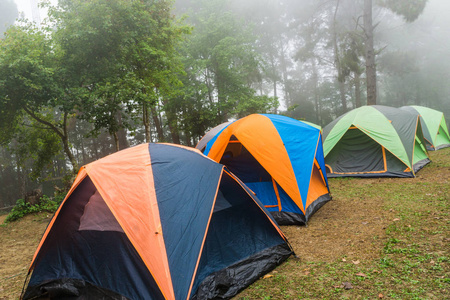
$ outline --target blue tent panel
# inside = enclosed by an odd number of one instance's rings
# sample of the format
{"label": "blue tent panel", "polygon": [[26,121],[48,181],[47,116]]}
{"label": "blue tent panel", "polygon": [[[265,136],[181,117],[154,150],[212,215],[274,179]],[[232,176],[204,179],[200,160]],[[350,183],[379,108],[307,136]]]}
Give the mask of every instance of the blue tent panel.
{"label": "blue tent panel", "polygon": [[[296,179],[300,192],[302,198],[303,206],[306,207],[307,196],[309,188],[311,176],[311,169],[314,158],[316,152],[316,148],[320,130],[309,125],[303,123],[296,120],[277,115],[265,115],[271,120],[278,132],[285,146],[295,173]],[[303,132],[299,140],[299,131]]]}
{"label": "blue tent panel", "polygon": [[[198,288],[200,284],[207,276],[244,260],[250,257],[254,254],[275,246],[284,244],[285,242],[276,229],[268,220],[268,216],[239,184],[227,174],[225,172],[220,187],[220,191],[212,217],[193,288],[192,296]],[[233,280],[238,281],[245,281],[241,274],[233,274]],[[260,264],[265,264],[264,259]]]}
{"label": "blue tent panel", "polygon": [[219,181],[223,166],[204,158],[201,154],[185,149],[177,147],[168,147],[162,144],[150,144],[149,148],[154,177],[154,181],[162,228],[176,299],[182,299],[186,297],[195,268],[207,227]]}

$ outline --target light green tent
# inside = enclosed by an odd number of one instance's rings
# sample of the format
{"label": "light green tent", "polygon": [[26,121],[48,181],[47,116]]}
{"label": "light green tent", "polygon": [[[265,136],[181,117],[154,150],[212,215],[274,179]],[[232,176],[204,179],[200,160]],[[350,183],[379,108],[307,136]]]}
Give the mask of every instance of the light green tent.
{"label": "light green tent", "polygon": [[450,137],[448,129],[445,120],[443,112],[421,106],[405,106],[400,108],[420,116],[422,128],[426,142],[428,150],[436,150],[441,149],[446,147],[450,147]]}
{"label": "light green tent", "polygon": [[403,110],[385,106],[376,105],[361,107],[348,112],[327,125],[323,130],[324,142],[324,153],[328,177],[352,176],[359,177],[414,177],[416,172],[430,161],[425,147],[425,143],[418,116]]}

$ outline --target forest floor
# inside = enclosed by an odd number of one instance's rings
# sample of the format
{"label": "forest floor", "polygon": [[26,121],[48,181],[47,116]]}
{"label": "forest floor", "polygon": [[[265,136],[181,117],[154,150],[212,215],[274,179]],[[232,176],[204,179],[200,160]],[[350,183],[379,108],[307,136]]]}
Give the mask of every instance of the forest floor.
{"label": "forest floor", "polygon": [[379,178],[375,179],[337,178],[328,179],[333,200],[325,204],[310,220],[307,227],[289,226],[282,227],[298,258],[291,258],[283,264],[239,294],[235,299],[428,299],[450,299],[450,147],[429,153],[432,162],[419,171],[416,178]]}
{"label": "forest floor", "polygon": [[[432,162],[421,170],[415,178],[391,178],[373,179],[339,178],[329,180],[333,200],[325,204],[310,220],[307,226],[282,226],[284,231],[297,256],[290,258],[284,263],[239,294],[234,298],[239,300],[254,299],[450,299],[450,147],[430,154]],[[0,299],[18,299],[35,250],[51,216],[45,213],[27,216],[21,220],[0,226]],[[0,215],[1,225],[7,215]]]}

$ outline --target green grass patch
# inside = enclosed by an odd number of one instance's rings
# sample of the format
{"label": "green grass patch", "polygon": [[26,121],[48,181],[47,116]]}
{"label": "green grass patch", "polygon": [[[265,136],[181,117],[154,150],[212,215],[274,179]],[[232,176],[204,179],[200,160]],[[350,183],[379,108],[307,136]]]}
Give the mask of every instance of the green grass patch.
{"label": "green grass patch", "polygon": [[[292,258],[272,272],[274,276],[259,280],[240,294],[234,299],[450,299],[450,204],[450,147],[430,154],[432,162],[419,172],[417,178],[407,179],[396,178],[380,179],[339,178],[330,180],[333,187],[332,192],[334,200],[325,205],[336,205],[333,209],[338,210],[340,205],[352,206],[361,202],[367,206],[377,203],[381,204],[379,212],[374,216],[368,216],[354,210],[353,215],[340,215],[342,226],[335,223],[325,226],[323,232],[317,235],[317,240],[324,239],[334,235],[341,235],[335,245],[348,243],[348,252],[343,255],[337,256],[331,261],[323,261],[319,256],[308,260]],[[374,220],[382,220],[383,228],[382,232],[365,238],[365,244],[368,240],[378,246],[373,251],[373,257],[357,263],[353,262],[364,255],[364,247],[356,248],[358,236],[363,236],[364,232],[349,232],[345,226],[350,218],[364,226],[379,226]],[[318,245],[305,243],[303,247],[310,247],[313,252]],[[329,222],[330,218],[323,219],[324,224]],[[305,231],[314,229],[310,225]],[[321,218],[319,214],[313,217]]]}

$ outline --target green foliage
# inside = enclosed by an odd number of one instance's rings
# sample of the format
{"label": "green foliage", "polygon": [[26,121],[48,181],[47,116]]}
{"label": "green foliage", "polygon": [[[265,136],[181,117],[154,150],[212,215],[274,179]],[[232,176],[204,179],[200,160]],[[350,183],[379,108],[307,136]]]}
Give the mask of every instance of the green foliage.
{"label": "green foliage", "polygon": [[[24,23],[9,28],[4,39],[0,40],[0,105],[1,109],[0,120],[0,142],[6,145],[25,126],[30,126],[30,120],[27,124],[26,118],[34,120],[32,126],[40,130],[53,132],[49,135],[57,135],[64,146],[64,150],[74,169],[77,169],[77,164],[70,150],[67,134],[67,122],[76,105],[65,89],[64,80],[64,69],[59,64],[59,48],[50,37],[48,33],[49,27],[40,29],[31,24]],[[41,153],[40,158],[46,156]],[[29,139],[23,142],[30,143]],[[48,161],[47,157],[44,161]]]}
{"label": "green foliage", "polygon": [[416,20],[423,11],[425,7],[428,0],[378,0],[378,4],[391,10],[395,13],[401,16],[408,22],[412,22]]}
{"label": "green foliage", "polygon": [[[364,44],[361,35],[354,31],[349,31],[344,34],[341,38],[341,42],[340,47],[342,53],[341,54],[340,61],[342,69],[342,76],[348,76],[352,73],[356,73],[360,75],[364,72],[362,60],[364,56]],[[341,81],[345,81],[345,78],[338,79]]]}
{"label": "green foliage", "polygon": [[[32,170],[30,174],[31,179],[36,180],[44,178],[49,174],[44,174],[44,170],[52,164],[54,159],[60,154],[62,149],[61,145],[60,138],[55,132],[41,129],[35,120],[22,120],[28,123],[26,126],[22,126],[18,128],[15,134],[15,145],[14,149],[19,165],[24,166],[26,162],[30,162]],[[48,118],[48,116],[40,116],[43,118]]]}
{"label": "green foliage", "polygon": [[238,117],[244,117],[250,114],[257,113],[275,113],[279,105],[279,103],[277,99],[273,97],[265,96],[252,96],[247,99],[242,99],[244,100],[238,102],[237,107],[234,109]]}
{"label": "green foliage", "polygon": [[5,34],[5,38],[0,41],[0,100],[2,105],[2,111],[8,111],[19,116],[21,112],[25,109],[31,112],[38,111],[43,107],[50,105],[53,107],[58,103],[54,101],[61,95],[57,85],[55,58],[51,40],[47,37],[46,33],[29,24],[10,27]]}
{"label": "green foliage", "polygon": [[181,85],[177,75],[183,72],[176,48],[185,34],[189,32],[189,27],[178,24],[170,12],[172,1],[153,1],[97,0],[91,1],[78,0],[74,1],[61,1],[58,7],[51,10],[52,20],[59,25],[54,37],[63,51],[61,61],[67,71],[67,75],[72,81],[72,89],[81,86],[86,88],[81,94],[78,105],[82,113],[78,116],[92,123],[94,127],[92,134],[97,135],[102,129],[113,135],[121,128],[133,129],[132,124],[137,123],[143,112],[162,98],[171,97],[178,93],[178,89]]}
{"label": "green foliage", "polygon": [[29,214],[46,211],[46,212],[53,213],[56,211],[64,198],[63,196],[58,196],[54,198],[49,198],[48,196],[44,195],[39,203],[35,205],[31,205],[30,203],[26,202],[22,199],[18,199],[15,206],[7,216],[5,223],[13,222]]}
{"label": "green foliage", "polygon": [[257,53],[255,45],[257,37],[252,33],[251,28],[231,12],[226,1],[200,1],[205,9],[194,11],[188,20],[193,25],[194,29],[183,50],[186,58],[184,63],[187,67],[188,76],[190,80],[195,80],[197,85],[204,91],[202,102],[211,109],[215,110],[218,119],[217,123],[227,121],[229,117],[251,113],[263,106],[267,111],[271,104],[267,97],[255,97],[256,93],[252,86],[260,82],[263,63],[261,56]]}

